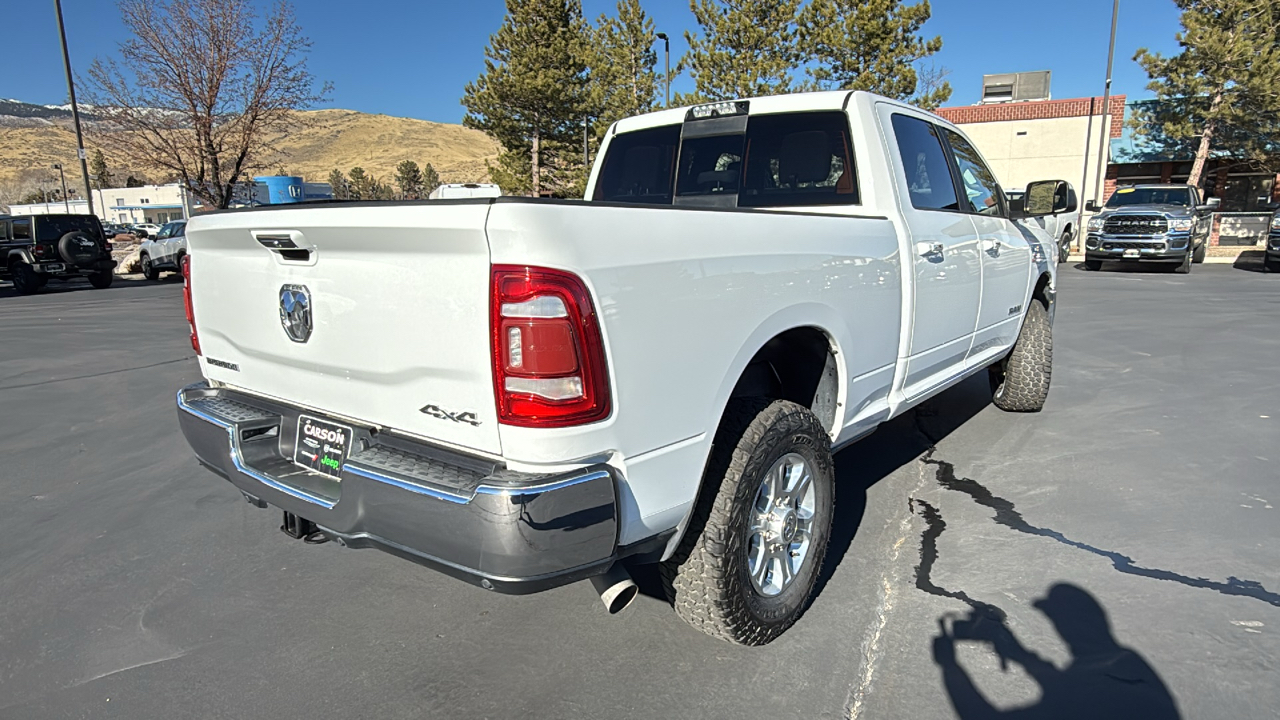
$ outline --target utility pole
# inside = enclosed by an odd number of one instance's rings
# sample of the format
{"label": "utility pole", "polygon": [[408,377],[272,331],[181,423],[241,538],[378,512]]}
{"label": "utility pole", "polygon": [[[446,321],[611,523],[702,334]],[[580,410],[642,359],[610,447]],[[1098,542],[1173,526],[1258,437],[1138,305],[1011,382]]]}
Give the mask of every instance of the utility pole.
{"label": "utility pole", "polygon": [[1119,0],[1113,0],[1113,7],[1105,86],[1104,91],[1102,113],[1103,126],[1101,132],[1098,156],[1097,178],[1095,183],[1094,204],[1099,203],[1104,179],[1107,151],[1110,142],[1109,101],[1111,87],[1117,23],[1118,19]]}
{"label": "utility pole", "polygon": [[59,31],[70,102],[77,138],[78,156],[81,166],[89,214],[94,214],[92,191],[87,165],[87,157],[84,147],[81,125],[68,50],[62,12],[59,0],[54,0],[55,9]]}
{"label": "utility pole", "polygon": [[664,59],[665,69],[664,73],[665,93],[665,101],[664,108],[669,108],[671,100],[670,95],[670,65],[669,60],[670,52],[669,37],[666,33],[660,32],[655,36],[664,42]]}
{"label": "utility pole", "polygon": [[65,208],[67,213],[70,214],[68,192],[63,167],[61,163],[58,163],[51,166],[59,172]]}

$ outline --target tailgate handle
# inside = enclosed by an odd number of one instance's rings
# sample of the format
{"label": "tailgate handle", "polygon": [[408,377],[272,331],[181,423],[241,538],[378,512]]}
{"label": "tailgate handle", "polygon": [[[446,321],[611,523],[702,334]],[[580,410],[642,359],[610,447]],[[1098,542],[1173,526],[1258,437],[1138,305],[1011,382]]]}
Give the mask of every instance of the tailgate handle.
{"label": "tailgate handle", "polygon": [[308,263],[312,261],[315,248],[304,244],[304,239],[301,232],[295,231],[253,231],[252,235],[259,244],[278,255],[283,260],[300,263]]}

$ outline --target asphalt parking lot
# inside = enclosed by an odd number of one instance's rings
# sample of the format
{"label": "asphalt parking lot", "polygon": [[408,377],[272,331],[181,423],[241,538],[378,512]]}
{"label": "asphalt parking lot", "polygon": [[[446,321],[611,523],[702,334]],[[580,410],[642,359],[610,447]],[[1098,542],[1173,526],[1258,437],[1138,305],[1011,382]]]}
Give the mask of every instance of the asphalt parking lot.
{"label": "asphalt parking lot", "polygon": [[524,598],[495,595],[375,551],[306,545],[278,533],[279,515],[248,506],[230,485],[198,467],[176,427],[173,392],[200,376],[187,342],[178,283],[125,282],[103,292],[76,285],[26,298],[0,288],[0,718],[495,718],[636,717],[915,718],[994,717],[994,709],[1027,708],[1019,717],[1276,718],[1280,689],[1280,278],[1221,265],[1197,266],[1189,277],[1157,272],[1085,272],[1064,264],[1060,281],[1053,388],[1044,413],[1007,415],[988,404],[985,378],[966,382],[837,456],[840,520],[814,606],[793,630],[768,648],[738,649],[686,628],[663,601],[651,575],[641,576],[646,592],[628,612],[610,618],[586,583]]}

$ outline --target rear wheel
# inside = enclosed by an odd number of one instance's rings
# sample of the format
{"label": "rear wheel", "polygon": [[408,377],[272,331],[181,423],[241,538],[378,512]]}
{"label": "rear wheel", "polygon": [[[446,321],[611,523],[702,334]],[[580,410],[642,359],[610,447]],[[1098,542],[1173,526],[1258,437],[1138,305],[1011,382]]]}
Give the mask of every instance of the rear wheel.
{"label": "rear wheel", "polygon": [[1086,270],[1093,271],[1097,271],[1101,270],[1102,266],[1102,261],[1098,260],[1085,260],[1083,264]]}
{"label": "rear wheel", "polygon": [[142,273],[147,280],[153,281],[159,279],[159,272],[152,263],[150,256],[146,253],[140,254],[140,262]]}
{"label": "rear wheel", "polygon": [[31,295],[37,292],[44,284],[43,279],[28,263],[16,262],[10,269],[15,290],[21,295]]}
{"label": "rear wheel", "polygon": [[88,276],[89,281],[92,286],[97,289],[105,289],[111,287],[114,277],[114,273],[109,270],[94,273]]}
{"label": "rear wheel", "polygon": [[824,557],[833,517],[834,479],[829,436],[816,416],[808,409],[789,401],[752,398],[732,401],[714,441],[701,496],[676,554],[661,567],[664,586],[679,616],[694,627],[717,638],[744,645],[763,645],[777,638],[797,620],[809,602]]}
{"label": "rear wheel", "polygon": [[1043,407],[1049,391],[1052,369],[1052,330],[1046,307],[1037,300],[1033,300],[1013,348],[1008,356],[989,368],[994,404],[1002,410],[1013,412],[1039,412]]}

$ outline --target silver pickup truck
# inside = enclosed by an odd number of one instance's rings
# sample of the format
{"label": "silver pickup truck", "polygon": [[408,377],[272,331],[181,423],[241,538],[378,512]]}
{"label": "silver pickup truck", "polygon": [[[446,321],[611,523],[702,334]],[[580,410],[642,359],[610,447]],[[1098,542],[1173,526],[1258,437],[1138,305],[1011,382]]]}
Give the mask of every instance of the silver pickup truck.
{"label": "silver pickup truck", "polygon": [[1179,273],[1189,273],[1192,263],[1203,263],[1212,225],[1212,213],[1219,205],[1217,197],[1202,202],[1198,187],[1182,184],[1142,185],[1118,188],[1101,208],[1089,202],[1086,209],[1097,214],[1088,220],[1085,248],[1085,268],[1100,271],[1103,261],[1118,260],[1165,263]]}

